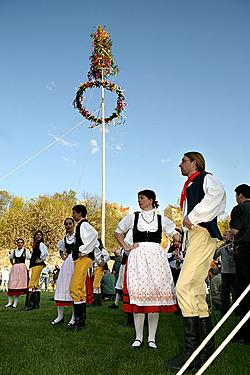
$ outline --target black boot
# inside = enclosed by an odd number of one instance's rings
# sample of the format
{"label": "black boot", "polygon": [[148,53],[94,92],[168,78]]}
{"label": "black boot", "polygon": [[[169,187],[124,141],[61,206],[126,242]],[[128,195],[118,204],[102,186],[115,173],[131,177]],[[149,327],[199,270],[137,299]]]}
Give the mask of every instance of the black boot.
{"label": "black boot", "polygon": [[[183,366],[192,354],[200,344],[200,327],[199,316],[195,317],[183,317],[184,329],[184,343],[185,347],[184,352],[177,357],[167,363],[166,367],[169,369],[178,370]],[[187,369],[199,368],[201,363],[200,359],[196,357]]]}
{"label": "black boot", "polygon": [[34,305],[35,307],[35,297],[36,299],[35,292],[33,291],[31,292],[29,292],[26,297],[25,306],[25,310],[27,311],[31,310],[35,308]]}
{"label": "black boot", "polygon": [[39,309],[40,307],[41,292],[39,291],[34,292],[35,294],[34,310],[35,309]]}
{"label": "black boot", "polygon": [[27,309],[29,307],[30,301],[31,292],[28,292],[26,295],[25,303],[25,307],[23,308]]}
{"label": "black boot", "polygon": [[[204,340],[211,331],[213,327],[212,325],[211,318],[209,317],[204,317],[206,318],[201,318],[199,319],[200,325],[200,334],[201,342]],[[213,336],[212,338],[207,344],[204,349],[200,352],[200,356],[202,363],[205,363],[207,360],[213,353],[215,349],[215,345],[214,338]]]}
{"label": "black boot", "polygon": [[75,323],[68,327],[68,330],[73,331],[83,330],[85,328],[86,316],[86,303],[82,303],[78,304],[74,304],[74,311],[75,319]]}

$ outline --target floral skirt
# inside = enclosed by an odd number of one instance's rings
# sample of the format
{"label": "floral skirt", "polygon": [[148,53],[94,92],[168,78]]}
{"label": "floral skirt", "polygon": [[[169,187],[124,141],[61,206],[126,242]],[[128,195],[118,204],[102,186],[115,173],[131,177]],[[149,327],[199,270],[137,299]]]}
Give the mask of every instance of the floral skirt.
{"label": "floral skirt", "polygon": [[145,313],[162,312],[172,312],[176,311],[176,297],[174,284],[167,256],[161,248],[159,244],[155,243],[143,242],[145,243],[140,243],[138,248],[132,250],[129,255],[127,263],[127,267],[124,278],[124,298],[123,311],[126,312]]}

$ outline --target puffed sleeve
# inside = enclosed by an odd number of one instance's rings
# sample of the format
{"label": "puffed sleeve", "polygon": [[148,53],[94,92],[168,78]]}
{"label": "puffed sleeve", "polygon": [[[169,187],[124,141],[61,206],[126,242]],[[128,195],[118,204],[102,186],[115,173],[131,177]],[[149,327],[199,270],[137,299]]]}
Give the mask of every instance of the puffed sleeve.
{"label": "puffed sleeve", "polygon": [[31,254],[29,250],[27,248],[25,254],[27,260],[30,260],[31,258]]}
{"label": "puffed sleeve", "polygon": [[116,229],[115,232],[120,234],[124,234],[125,235],[129,230],[133,228],[133,221],[134,215],[132,214],[125,216],[118,224]]}
{"label": "puffed sleeve", "polygon": [[85,222],[81,225],[80,230],[80,235],[83,243],[84,244],[79,247],[79,252],[83,254],[81,255],[86,255],[91,252],[92,252],[96,245],[97,247],[98,245],[98,240],[97,242],[98,236],[98,232],[94,229],[95,228],[88,223],[89,222]]}
{"label": "puffed sleeve", "polygon": [[48,255],[48,250],[46,246],[42,241],[39,246],[39,248],[41,252],[41,258],[39,258],[43,261],[46,260],[46,259]]}
{"label": "puffed sleeve", "polygon": [[223,187],[221,183],[211,174],[207,174],[204,179],[203,188],[205,193],[204,197],[193,209],[188,215],[188,217],[192,224],[195,225],[202,222],[208,222],[212,220],[216,217],[220,215],[224,212],[226,201],[226,195]]}
{"label": "puffed sleeve", "polygon": [[57,244],[57,248],[60,249],[58,250],[64,252],[66,250],[65,245],[65,244],[64,240],[60,240]]}
{"label": "puffed sleeve", "polygon": [[175,229],[175,223],[171,221],[171,220],[164,216],[162,216],[162,228],[164,232],[165,232],[167,236],[172,236],[176,234],[178,232]]}

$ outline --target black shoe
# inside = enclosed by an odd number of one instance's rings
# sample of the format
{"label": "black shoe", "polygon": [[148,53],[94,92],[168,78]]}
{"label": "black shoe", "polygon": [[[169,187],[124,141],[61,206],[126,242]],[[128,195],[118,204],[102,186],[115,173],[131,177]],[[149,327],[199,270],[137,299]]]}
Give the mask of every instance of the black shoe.
{"label": "black shoe", "polygon": [[[200,331],[199,316],[195,317],[183,317],[184,327],[184,335],[185,347],[184,352],[175,358],[169,361],[166,365],[167,369],[180,370],[192,354],[200,344]],[[194,361],[189,365],[188,369],[200,368],[201,362],[200,358],[196,357]]]}
{"label": "black shoe", "polygon": [[34,309],[35,297],[35,292],[33,291],[34,292],[30,292],[26,295],[25,306],[25,310],[28,311],[32,310]]}
{"label": "black shoe", "polygon": [[158,350],[158,348],[155,342],[151,340],[152,341],[148,341],[148,349],[151,350]]}
{"label": "black shoe", "polygon": [[34,309],[39,309],[40,307],[41,292],[40,291],[36,291],[34,292],[35,294]]}
{"label": "black shoe", "polygon": [[57,323],[55,318],[51,323],[53,326],[58,325],[60,325],[64,323],[64,317],[59,321]]}
{"label": "black shoe", "polygon": [[86,316],[86,303],[82,303],[78,304],[74,304],[75,323],[69,326],[67,326],[67,330],[72,331],[79,331],[84,329],[85,328]]}
{"label": "black shoe", "polygon": [[[134,350],[139,350],[142,346],[142,341],[138,339],[135,339],[131,346],[131,349]],[[133,345],[135,342],[139,342],[139,345],[137,346],[133,346]]]}

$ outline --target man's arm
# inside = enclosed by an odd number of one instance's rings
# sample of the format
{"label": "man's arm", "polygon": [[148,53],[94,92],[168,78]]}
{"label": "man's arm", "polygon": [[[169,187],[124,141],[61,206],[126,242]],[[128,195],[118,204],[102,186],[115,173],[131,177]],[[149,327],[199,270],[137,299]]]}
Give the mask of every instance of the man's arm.
{"label": "man's arm", "polygon": [[206,175],[204,180],[203,187],[205,195],[204,197],[194,208],[188,215],[189,216],[184,218],[184,224],[190,229],[192,228],[192,224],[195,225],[202,222],[208,222],[212,220],[219,215],[222,214],[225,208],[226,198],[225,192],[223,187],[221,183],[211,174]]}
{"label": "man's arm", "polygon": [[83,243],[84,244],[79,247],[79,252],[80,252],[82,256],[84,256],[91,252],[94,248],[96,244],[98,246],[97,240],[98,238],[98,234],[96,230],[87,222],[85,222],[81,225],[80,230],[80,235]]}

